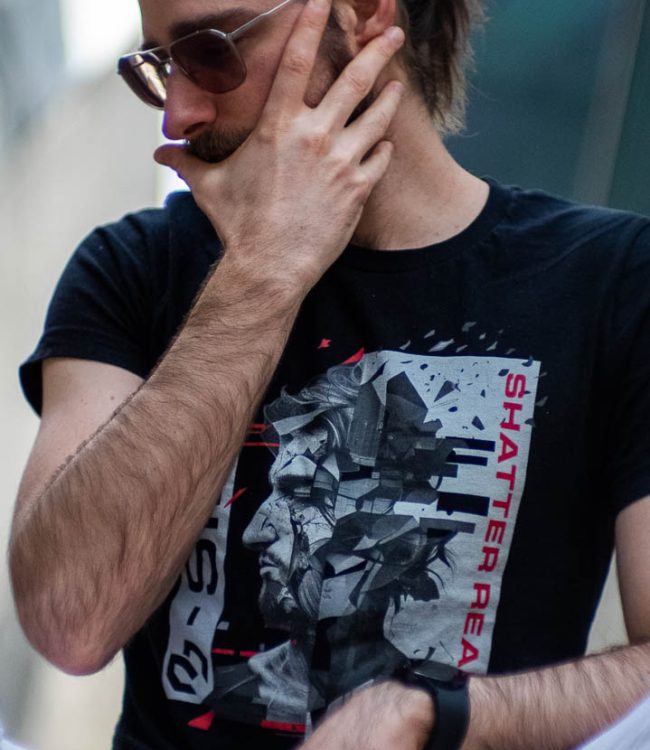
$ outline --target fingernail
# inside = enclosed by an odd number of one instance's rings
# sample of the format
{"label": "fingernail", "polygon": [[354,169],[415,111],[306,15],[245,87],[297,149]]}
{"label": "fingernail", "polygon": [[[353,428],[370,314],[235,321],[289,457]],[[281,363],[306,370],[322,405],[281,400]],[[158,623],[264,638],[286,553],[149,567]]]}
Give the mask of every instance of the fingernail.
{"label": "fingernail", "polygon": [[404,32],[400,27],[396,26],[391,26],[384,32],[386,37],[392,42],[396,45],[401,45],[404,40]]}

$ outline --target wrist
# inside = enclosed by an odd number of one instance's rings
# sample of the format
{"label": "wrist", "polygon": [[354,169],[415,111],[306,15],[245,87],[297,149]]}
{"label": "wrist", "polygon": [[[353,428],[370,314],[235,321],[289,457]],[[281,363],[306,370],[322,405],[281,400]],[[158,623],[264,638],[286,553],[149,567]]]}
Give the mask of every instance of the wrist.
{"label": "wrist", "polygon": [[416,687],[428,695],[431,703],[434,720],[430,731],[422,746],[423,750],[458,750],[462,747],[468,730],[470,710],[468,683],[468,676],[463,672],[450,665],[424,661],[405,667],[396,676],[404,685]]}
{"label": "wrist", "polygon": [[215,266],[197,302],[207,309],[215,308],[213,312],[221,315],[226,308],[237,308],[237,326],[244,324],[249,318],[255,325],[259,325],[259,318],[269,322],[275,318],[296,315],[309,289],[306,284],[298,283],[294,276],[289,273],[282,275],[259,263],[249,263],[246,257],[240,257],[237,251],[231,249],[224,253]]}
{"label": "wrist", "polygon": [[315,264],[310,256],[304,249],[286,244],[278,247],[276,242],[260,243],[253,247],[251,239],[244,242],[225,245],[222,256],[215,271],[215,276],[228,278],[228,282],[234,290],[243,290],[250,295],[257,295],[261,293],[277,298],[280,303],[284,301],[289,305],[300,303],[324,272],[325,268]]}
{"label": "wrist", "polygon": [[421,748],[425,747],[427,742],[435,728],[435,704],[430,694],[425,690],[417,686],[408,686],[401,683],[400,687],[403,692],[404,701],[404,705],[408,705],[408,713],[405,717],[408,726],[414,729],[417,733],[417,746]]}
{"label": "wrist", "polygon": [[380,708],[376,719],[382,723],[381,735],[390,740],[387,746],[423,748],[434,726],[434,709],[431,699],[427,693],[416,686],[410,686],[396,680],[392,679],[379,682],[365,693],[375,706]]}

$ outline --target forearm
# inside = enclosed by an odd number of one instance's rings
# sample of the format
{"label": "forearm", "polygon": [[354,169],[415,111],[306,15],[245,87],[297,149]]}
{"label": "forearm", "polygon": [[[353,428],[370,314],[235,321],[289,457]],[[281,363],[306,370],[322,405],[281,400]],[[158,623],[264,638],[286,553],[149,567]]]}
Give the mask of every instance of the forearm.
{"label": "forearm", "polygon": [[[510,675],[491,677],[470,677],[470,724],[461,750],[571,750],[622,716],[650,692],[650,643],[627,647],[552,667]],[[437,720],[432,701],[426,691],[390,680],[354,693],[332,715],[327,717],[302,747],[306,750],[355,750],[365,747],[407,750],[422,750]]]}
{"label": "forearm", "polygon": [[100,668],[138,629],[167,594],[211,512],[240,447],[246,429],[283,350],[302,297],[299,292],[251,284],[241,269],[224,259],[198,299],[179,335],[148,380],[68,462],[35,501],[25,503],[26,512],[16,514],[9,555],[18,611],[29,638],[42,653],[67,671],[86,672]]}
{"label": "forearm", "polygon": [[169,591],[213,507],[240,446],[246,428],[279,360],[303,296],[347,246],[372,192],[387,169],[394,149],[386,138],[404,86],[395,81],[384,86],[371,105],[347,128],[348,120],[403,42],[404,34],[394,27],[366,43],[316,107],[305,105],[305,95],[329,15],[329,3],[306,3],[287,43],[258,124],[234,154],[215,165],[202,161],[179,146],[161,146],[155,157],[181,175],[228,250],[177,339],[150,378],[66,465],[42,494],[32,493],[16,516],[11,549],[12,576],[20,617],[32,642],[53,661],[72,671],[86,671],[100,666],[133,635]]}
{"label": "forearm", "polygon": [[650,643],[618,649],[560,665],[523,673],[494,677],[474,677],[470,679],[471,722],[462,750],[564,750],[575,747],[623,715],[650,691]]}

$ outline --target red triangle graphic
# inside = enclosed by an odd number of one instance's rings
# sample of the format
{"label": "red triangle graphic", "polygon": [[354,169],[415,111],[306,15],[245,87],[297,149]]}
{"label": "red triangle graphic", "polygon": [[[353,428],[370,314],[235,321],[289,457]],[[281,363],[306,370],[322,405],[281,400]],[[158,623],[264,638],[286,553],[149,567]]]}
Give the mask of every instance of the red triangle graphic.
{"label": "red triangle graphic", "polygon": [[342,363],[343,364],[350,364],[358,362],[364,357],[365,353],[365,348],[361,348],[361,349]]}
{"label": "red triangle graphic", "polygon": [[188,726],[206,731],[210,729],[214,719],[214,711],[210,711],[207,713],[197,717],[189,722],[188,721]]}

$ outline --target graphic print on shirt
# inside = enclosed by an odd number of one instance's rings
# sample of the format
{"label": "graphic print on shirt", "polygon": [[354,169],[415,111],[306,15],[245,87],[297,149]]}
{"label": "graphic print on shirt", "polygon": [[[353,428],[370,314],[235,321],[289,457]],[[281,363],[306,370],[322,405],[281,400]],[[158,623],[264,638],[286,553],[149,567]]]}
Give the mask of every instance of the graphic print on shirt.
{"label": "graphic print on shirt", "polygon": [[[261,584],[256,602],[268,632],[286,634],[278,640],[224,664],[215,657],[215,635],[229,627],[221,618],[231,582],[223,583],[223,559],[206,549],[227,533],[230,506],[236,496],[235,471],[185,573],[170,610],[170,636],[162,678],[168,698],[207,705],[220,716],[244,719],[275,728],[302,730],[306,716],[377,675],[390,674],[408,659],[449,663],[476,673],[487,670],[501,584],[524,486],[540,367],[539,362],[493,356],[432,356],[383,351],[364,355],[359,362],[335,366],[294,395],[285,391],[264,410],[273,457],[269,477],[271,489],[243,529],[243,545],[257,554]],[[204,555],[212,556],[210,590],[206,589]]]}

